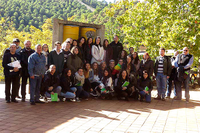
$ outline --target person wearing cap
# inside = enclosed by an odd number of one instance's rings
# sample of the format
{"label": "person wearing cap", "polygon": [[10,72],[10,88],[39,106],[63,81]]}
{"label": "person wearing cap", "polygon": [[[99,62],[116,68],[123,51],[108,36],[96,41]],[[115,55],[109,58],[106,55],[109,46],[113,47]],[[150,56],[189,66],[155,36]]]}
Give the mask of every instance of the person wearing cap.
{"label": "person wearing cap", "polygon": [[[26,89],[27,79],[29,78],[28,67],[28,58],[31,54],[35,52],[32,48],[31,50],[31,42],[28,40],[27,39],[24,43],[24,49],[22,49],[20,53],[21,57],[22,75],[21,73],[22,80],[21,91],[22,98],[22,102],[25,102]],[[30,79],[29,80],[30,82]]]}
{"label": "person wearing cap", "polygon": [[[16,66],[15,67],[9,64],[15,61],[20,60],[20,56],[17,54],[16,53],[16,44],[14,44],[12,43],[9,48],[9,52],[8,53],[4,53],[3,58],[3,60],[2,65],[4,69],[5,81],[5,93],[6,97],[5,99],[7,103],[13,102],[15,103],[19,102],[14,98],[16,98],[18,86],[20,81],[19,78],[20,68]],[[12,83],[12,94],[10,94],[11,86]],[[11,100],[10,98],[11,95]]]}
{"label": "person wearing cap", "polygon": [[190,96],[189,93],[189,86],[190,74],[190,70],[193,63],[194,59],[193,55],[189,54],[189,50],[188,47],[184,47],[183,49],[183,53],[178,55],[173,63],[174,67],[177,68],[177,73],[175,79],[175,85],[177,93],[175,98],[173,99],[177,100],[181,100],[182,98],[182,90],[181,86],[183,82],[184,83],[185,91],[186,102],[188,103],[189,101]]}
{"label": "person wearing cap", "polygon": [[[19,55],[20,55],[20,51],[23,49],[19,46],[20,44],[20,40],[18,38],[14,38],[13,40],[13,44],[16,44],[16,52],[15,53]],[[9,53],[10,52],[10,48],[6,49],[5,53]]]}
{"label": "person wearing cap", "polygon": [[57,66],[56,67],[56,75],[57,73],[60,77],[61,76],[64,66],[64,54],[62,49],[61,48],[61,44],[58,40],[56,43],[55,41],[55,49],[54,49],[49,53],[48,62],[48,66],[53,65]]}
{"label": "person wearing cap", "polygon": [[45,65],[46,67],[46,59],[44,55],[42,53],[42,46],[39,44],[38,43],[35,47],[35,52],[29,56],[28,61],[28,70],[30,77],[30,103],[31,105],[35,105],[35,103],[44,103],[39,100],[40,96],[40,90],[42,79],[44,76],[46,70]]}

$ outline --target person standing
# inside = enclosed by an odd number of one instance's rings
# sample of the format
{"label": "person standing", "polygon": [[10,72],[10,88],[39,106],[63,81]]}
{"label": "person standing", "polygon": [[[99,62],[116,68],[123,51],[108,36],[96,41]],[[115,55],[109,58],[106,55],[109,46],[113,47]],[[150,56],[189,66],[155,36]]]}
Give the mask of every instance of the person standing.
{"label": "person standing", "polygon": [[[179,53],[177,50],[174,54],[175,55],[171,57],[172,69],[171,74],[168,80],[167,81],[167,97],[165,98],[170,98],[172,87],[172,83],[175,79],[176,73],[176,69],[173,64],[173,62],[176,58]],[[174,88],[174,95],[176,98],[176,88],[175,86]],[[174,82],[174,87],[175,85],[175,84]]]}
{"label": "person standing", "polygon": [[67,67],[67,63],[66,63],[68,58],[71,54],[70,49],[71,45],[70,44],[70,39],[67,40],[69,41],[65,40],[67,41],[62,44],[62,48],[64,55],[64,71]]}
{"label": "person standing", "polygon": [[97,62],[98,65],[100,65],[103,60],[104,56],[104,50],[102,46],[101,45],[101,38],[98,36],[97,38],[96,36],[95,43],[92,47],[92,57],[91,64],[94,64],[92,63]]}
{"label": "person standing", "polygon": [[43,44],[42,47],[42,55],[43,53],[46,59],[46,70],[48,70],[48,60],[49,48],[47,44]]}
{"label": "person standing", "polygon": [[165,55],[165,49],[163,48],[161,48],[159,52],[160,56],[157,57],[156,60],[154,68],[154,72],[156,76],[156,80],[157,86],[158,96],[154,99],[159,100],[165,101],[165,97],[166,89],[167,80],[169,77],[171,73],[171,67],[172,69],[171,60],[166,56]]}
{"label": "person standing", "polygon": [[123,49],[123,46],[122,45],[119,41],[119,37],[116,35],[114,36],[114,40],[115,41],[111,42],[110,46],[112,47],[113,51],[113,58],[115,61],[116,64],[118,61],[118,57],[120,52],[121,53]]}
{"label": "person standing", "polygon": [[39,44],[38,43],[35,47],[36,52],[35,52],[29,56],[28,61],[28,70],[30,77],[30,103],[31,105],[35,105],[35,103],[44,103],[39,100],[40,94],[40,89],[42,80],[42,76],[43,78],[46,70],[45,67],[46,61],[45,56],[41,53],[42,51],[42,46]]}
{"label": "person standing", "polygon": [[[21,70],[17,67],[13,67],[8,65],[8,64],[18,60],[20,60],[20,58],[18,54],[16,52],[16,48],[17,50],[16,44],[10,44],[9,53],[4,53],[2,65],[4,67],[5,83],[5,93],[6,97],[5,99],[7,103],[10,103],[10,99],[11,101],[12,102],[17,103],[19,102],[15,99],[17,95],[17,91],[19,86],[18,86],[20,81],[19,74],[20,73],[19,70]],[[12,85],[12,93],[10,96],[11,83]],[[11,95],[11,100],[10,98]]]}
{"label": "person standing", "polygon": [[104,53],[104,59],[103,60],[107,63],[105,64],[109,65],[109,61],[113,58],[113,50],[111,46],[109,45],[109,41],[106,39],[105,38],[103,43]]}
{"label": "person standing", "polygon": [[189,94],[189,85],[190,73],[190,69],[193,63],[194,59],[194,58],[190,53],[189,55],[189,51],[188,47],[184,47],[183,49],[183,53],[178,55],[173,63],[175,67],[176,69],[177,67],[177,77],[175,79],[175,84],[177,91],[177,98],[176,96],[175,100],[181,100],[182,96],[182,90],[181,86],[183,82],[185,86],[185,92],[186,102],[189,102],[190,95]]}
{"label": "person standing", "polygon": [[80,37],[78,40],[78,44],[79,52],[78,56],[79,56],[83,63],[85,63],[85,54],[84,56],[85,52],[84,50],[86,41],[85,37]]}
{"label": "person standing", "polygon": [[32,48],[31,50],[31,42],[28,40],[27,39],[24,43],[24,47],[25,45],[24,49],[21,50],[21,54],[19,55],[21,55],[21,59],[22,73],[21,75],[22,77],[21,93],[22,97],[22,102],[25,102],[26,90],[26,88],[27,80],[28,78],[30,83],[30,79],[28,71],[28,58],[31,54],[35,52]]}
{"label": "person standing", "polygon": [[56,72],[60,77],[63,71],[64,65],[64,54],[61,48],[61,44],[58,40],[56,43],[55,41],[55,49],[53,50],[49,53],[48,62],[48,66],[53,65],[57,66],[56,67]]}
{"label": "person standing", "polygon": [[91,49],[92,49],[93,41],[92,37],[89,37],[87,40],[87,42],[84,48],[84,52],[85,58],[86,63],[90,63],[92,58]]}
{"label": "person standing", "polygon": [[[19,46],[20,44],[20,40],[18,38],[14,38],[13,40],[13,44],[16,44],[16,52],[15,53],[19,55],[20,55],[20,51],[23,49]],[[10,48],[6,49],[5,53],[9,53],[10,52]]]}
{"label": "person standing", "polygon": [[131,47],[129,49],[129,54],[127,55],[130,55],[132,57],[134,53],[134,49],[135,48]]}

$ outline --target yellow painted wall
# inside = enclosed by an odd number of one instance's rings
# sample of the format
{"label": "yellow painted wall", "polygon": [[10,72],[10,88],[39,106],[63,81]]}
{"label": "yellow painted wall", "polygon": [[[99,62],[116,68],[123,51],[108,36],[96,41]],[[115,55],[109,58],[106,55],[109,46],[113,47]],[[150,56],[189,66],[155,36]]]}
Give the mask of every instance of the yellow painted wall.
{"label": "yellow painted wall", "polygon": [[67,38],[78,39],[79,37],[79,26],[75,26],[65,25],[63,27],[63,40],[64,42]]}
{"label": "yellow painted wall", "polygon": [[[96,29],[94,28],[87,27],[83,27],[82,29],[81,27],[80,33],[80,37],[85,37],[86,39],[91,36],[93,37],[93,39],[97,38],[96,37]],[[94,40],[93,40],[93,41],[94,41]]]}

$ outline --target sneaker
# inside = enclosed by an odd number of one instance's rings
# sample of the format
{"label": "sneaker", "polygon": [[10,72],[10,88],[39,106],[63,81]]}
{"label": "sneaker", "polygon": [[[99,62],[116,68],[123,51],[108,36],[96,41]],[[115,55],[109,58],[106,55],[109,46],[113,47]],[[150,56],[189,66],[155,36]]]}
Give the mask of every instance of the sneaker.
{"label": "sneaker", "polygon": [[11,103],[10,100],[6,100],[6,103]]}
{"label": "sneaker", "polygon": [[76,101],[76,102],[80,102],[79,98],[77,96]]}
{"label": "sneaker", "polygon": [[76,100],[74,99],[70,99],[70,102],[76,102]]}
{"label": "sneaker", "polygon": [[97,97],[97,94],[95,94],[92,92],[89,94],[94,97]]}
{"label": "sneaker", "polygon": [[87,98],[84,100],[88,101],[90,99]]}
{"label": "sneaker", "polygon": [[11,100],[11,102],[18,103],[18,101],[14,99],[15,100]]}
{"label": "sneaker", "polygon": [[189,99],[186,99],[186,103],[189,103]]}
{"label": "sneaker", "polygon": [[21,99],[21,97],[19,96],[17,96],[15,97]]}
{"label": "sneaker", "polygon": [[31,105],[36,105],[35,102],[30,102]]}
{"label": "sneaker", "polygon": [[181,98],[179,98],[176,96],[172,99],[175,100],[181,100]]}
{"label": "sneaker", "polygon": [[159,96],[158,95],[157,97],[153,99],[157,100],[161,100],[161,97]]}

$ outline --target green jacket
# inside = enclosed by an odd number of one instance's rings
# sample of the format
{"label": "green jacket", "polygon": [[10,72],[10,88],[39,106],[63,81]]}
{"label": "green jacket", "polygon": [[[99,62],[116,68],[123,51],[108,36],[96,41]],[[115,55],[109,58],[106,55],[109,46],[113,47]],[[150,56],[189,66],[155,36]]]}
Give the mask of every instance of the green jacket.
{"label": "green jacket", "polygon": [[[166,56],[164,56],[163,72],[164,75],[170,76],[171,74],[172,67],[170,58]],[[157,57],[155,62],[154,71],[155,75],[157,75],[158,68],[159,58],[161,56]]]}

